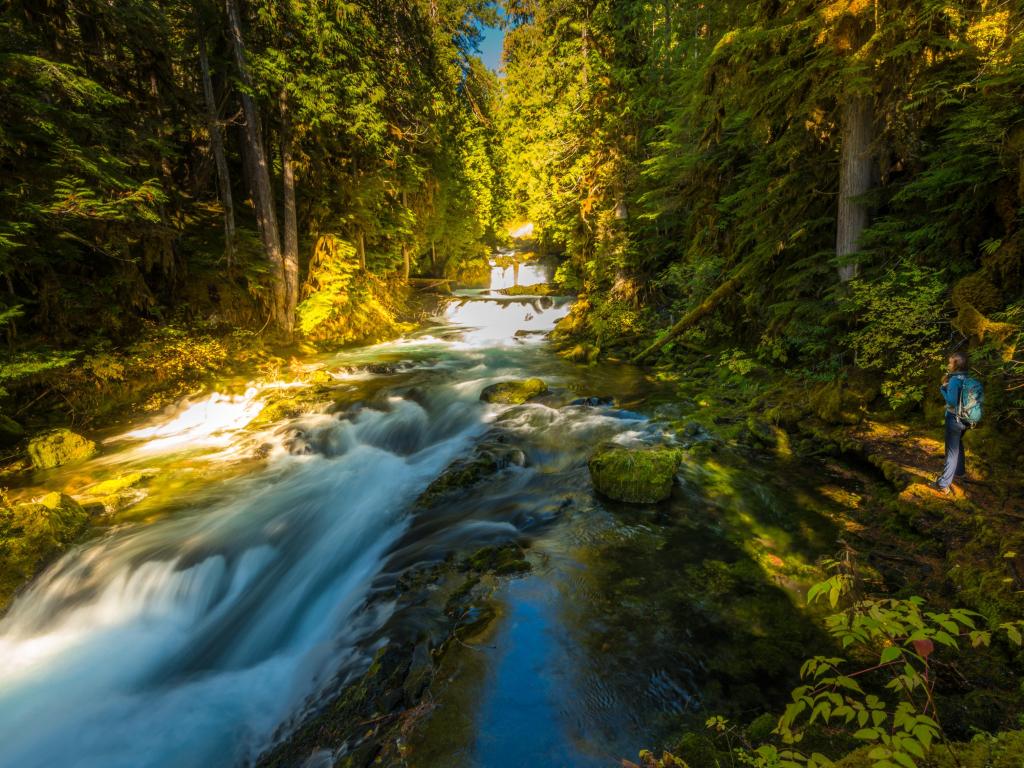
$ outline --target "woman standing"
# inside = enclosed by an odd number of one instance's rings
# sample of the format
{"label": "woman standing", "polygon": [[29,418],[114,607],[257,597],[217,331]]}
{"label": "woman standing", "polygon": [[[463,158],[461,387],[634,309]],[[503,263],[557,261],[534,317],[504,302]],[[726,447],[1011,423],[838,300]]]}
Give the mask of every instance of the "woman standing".
{"label": "woman standing", "polygon": [[962,437],[970,425],[961,420],[959,412],[961,405],[962,392],[967,375],[968,359],[964,353],[954,352],[948,359],[947,372],[943,379],[940,391],[946,403],[945,416],[945,466],[942,475],[930,485],[941,494],[949,494],[954,481],[962,483],[965,478],[965,456]]}

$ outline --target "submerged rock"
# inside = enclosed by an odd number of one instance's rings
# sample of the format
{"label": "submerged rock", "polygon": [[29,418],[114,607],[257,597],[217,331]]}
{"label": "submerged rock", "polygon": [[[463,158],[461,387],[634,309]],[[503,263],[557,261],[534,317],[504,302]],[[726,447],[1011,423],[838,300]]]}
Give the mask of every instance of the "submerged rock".
{"label": "submerged rock", "polygon": [[595,489],[602,494],[615,500],[634,503],[654,503],[665,499],[670,496],[675,474],[682,459],[677,449],[665,447],[628,448],[617,444],[605,444],[597,449],[588,462],[588,466]]}
{"label": "submerged rock", "polygon": [[28,452],[34,467],[38,469],[49,469],[91,458],[97,451],[97,447],[94,442],[68,429],[56,429],[38,436],[29,441]]}
{"label": "submerged rock", "polygon": [[147,495],[147,491],[141,487],[158,474],[158,470],[146,469],[120,475],[114,478],[90,486],[84,493],[83,507],[91,514],[97,514],[118,512],[144,499]]}
{"label": "submerged rock", "polygon": [[0,507],[0,610],[6,607],[15,591],[71,545],[88,527],[89,515],[78,502],[66,494],[53,492],[34,502],[21,503],[10,507]]}
{"label": "submerged rock", "polygon": [[522,404],[547,392],[548,388],[544,381],[538,378],[533,378],[524,380],[515,380],[497,383],[486,387],[482,392],[480,398],[483,402],[514,405]]}
{"label": "submerged rock", "polygon": [[504,433],[493,433],[477,445],[470,457],[458,459],[451,463],[438,478],[433,481],[417,500],[417,505],[424,507],[430,506],[443,496],[453,491],[467,488],[503,469],[513,466],[526,466],[526,457],[522,450],[515,446],[507,444],[508,436]]}
{"label": "submerged rock", "polygon": [[590,396],[575,399],[568,404],[571,406],[601,407],[607,406],[614,407],[616,403],[615,398],[610,396]]}

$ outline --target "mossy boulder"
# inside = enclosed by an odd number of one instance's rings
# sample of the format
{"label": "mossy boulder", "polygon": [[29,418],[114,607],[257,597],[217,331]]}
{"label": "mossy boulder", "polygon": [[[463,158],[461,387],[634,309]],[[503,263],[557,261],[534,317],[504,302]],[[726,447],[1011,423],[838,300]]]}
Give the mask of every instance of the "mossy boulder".
{"label": "mossy boulder", "polygon": [[30,440],[28,447],[28,452],[33,466],[38,469],[49,469],[89,459],[97,453],[96,443],[68,429],[56,429],[38,436]]}
{"label": "mossy boulder", "polygon": [[605,444],[597,449],[587,462],[595,489],[602,494],[615,500],[633,503],[653,503],[664,500],[670,495],[676,472],[681,462],[680,452],[676,448],[660,447],[629,448],[616,444]]}
{"label": "mossy boulder", "polygon": [[548,388],[545,382],[537,377],[524,380],[515,380],[497,383],[484,388],[480,396],[481,400],[488,403],[518,405],[547,393]]}
{"label": "mossy boulder", "polygon": [[88,526],[89,514],[71,497],[63,493],[53,492],[36,501],[17,504],[10,507],[0,507],[0,610],[6,607],[15,591],[78,539]]}

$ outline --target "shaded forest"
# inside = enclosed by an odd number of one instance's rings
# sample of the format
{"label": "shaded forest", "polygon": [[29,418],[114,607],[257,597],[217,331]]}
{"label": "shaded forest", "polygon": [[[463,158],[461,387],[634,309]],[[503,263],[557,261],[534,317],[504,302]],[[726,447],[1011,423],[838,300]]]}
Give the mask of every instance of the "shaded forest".
{"label": "shaded forest", "polygon": [[536,224],[543,246],[569,257],[559,277],[582,294],[572,322],[562,328],[581,360],[605,354],[646,363],[680,361],[711,350],[733,369],[786,368],[808,382],[843,382],[853,368],[876,377],[891,407],[919,406],[947,351],[970,348],[1003,418],[1022,426],[1022,366],[1014,359],[1023,320],[1024,105],[1021,100],[1024,11],[1014,3],[765,2],[740,4],[537,2],[512,9],[521,24],[509,34],[504,130],[511,204]]}
{"label": "shaded forest", "polygon": [[473,54],[482,24],[496,22],[495,10],[486,2],[169,3],[144,0],[12,4],[5,7],[0,28],[0,175],[0,270],[4,276],[1,314],[9,343],[0,383],[22,403],[50,390],[38,405],[90,413],[81,391],[97,390],[109,398],[120,381],[197,377],[266,340],[358,340],[396,333],[409,275],[470,276],[484,273],[504,216],[500,155],[492,114],[498,101],[498,80]]}

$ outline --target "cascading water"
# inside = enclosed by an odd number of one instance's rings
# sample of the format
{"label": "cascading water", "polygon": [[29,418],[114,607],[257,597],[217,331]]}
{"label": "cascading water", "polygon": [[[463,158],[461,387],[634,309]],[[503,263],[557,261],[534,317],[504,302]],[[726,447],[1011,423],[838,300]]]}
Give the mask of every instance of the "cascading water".
{"label": "cascading water", "polygon": [[[66,554],[21,596],[0,625],[0,764],[7,766],[206,766],[250,763],[316,692],[350,666],[359,667],[358,641],[387,618],[388,604],[365,608],[368,589],[410,521],[409,508],[419,492],[486,429],[496,412],[478,401],[482,387],[504,376],[517,375],[536,352],[528,337],[550,329],[569,307],[565,300],[469,297],[453,299],[440,323],[417,336],[337,357],[346,366],[384,357],[407,359],[405,385],[389,389],[386,375],[369,401],[336,414],[314,413],[255,432],[247,426],[262,408],[263,389],[232,397],[215,394],[111,440],[96,466],[121,466],[185,455],[223,462],[251,455],[252,445],[269,442],[275,447],[259,470],[221,482],[173,514],[150,525],[119,528]],[[456,539],[515,534],[513,521],[459,521],[435,533],[437,556]],[[602,418],[604,434],[623,431],[616,419]],[[305,450],[287,450],[299,434]],[[338,378],[367,379],[357,371]]]}

